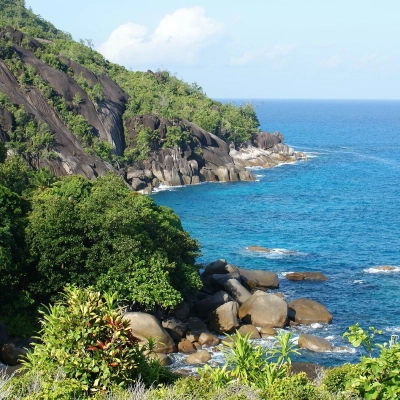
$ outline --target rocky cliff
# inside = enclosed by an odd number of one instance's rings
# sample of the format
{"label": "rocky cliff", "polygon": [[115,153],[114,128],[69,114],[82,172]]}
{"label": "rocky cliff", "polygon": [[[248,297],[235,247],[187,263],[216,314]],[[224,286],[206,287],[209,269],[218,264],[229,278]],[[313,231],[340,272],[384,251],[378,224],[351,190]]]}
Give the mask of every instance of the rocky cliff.
{"label": "rocky cliff", "polygon": [[[92,180],[111,171],[122,175],[133,189],[148,192],[161,184],[173,186],[191,184],[207,181],[252,181],[255,177],[245,168],[250,166],[271,167],[281,162],[292,162],[303,156],[284,144],[282,135],[263,132],[256,134],[252,143],[248,142],[238,148],[185,119],[166,119],[153,114],[139,115],[127,118],[125,112],[129,96],[118,84],[105,74],[97,74],[64,55],[41,57],[44,43],[8,26],[0,30],[0,94],[5,95],[10,105],[6,107],[0,100],[0,139],[7,145],[10,154],[21,148],[34,148],[36,152],[25,150],[20,152],[32,167],[48,166],[55,175],[80,174]],[[126,150],[137,148],[139,134],[144,128],[153,135],[151,146],[145,156],[128,161],[119,162]],[[52,134],[45,151],[34,143],[43,139],[28,133],[27,126],[32,122],[38,131],[44,125]],[[166,135],[171,126],[186,139],[182,142],[169,147]],[[113,160],[101,158],[98,148],[108,148]],[[23,125],[18,115],[19,110],[24,110],[25,120]],[[33,152],[36,156],[36,162],[32,162]]]}

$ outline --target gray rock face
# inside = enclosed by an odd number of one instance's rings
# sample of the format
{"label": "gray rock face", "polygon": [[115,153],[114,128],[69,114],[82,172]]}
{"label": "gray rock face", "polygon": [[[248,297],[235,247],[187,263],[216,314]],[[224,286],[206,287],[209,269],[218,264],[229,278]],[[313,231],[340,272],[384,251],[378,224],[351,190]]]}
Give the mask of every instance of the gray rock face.
{"label": "gray rock face", "polygon": [[212,330],[217,333],[220,334],[233,332],[235,330],[239,327],[239,323],[237,318],[238,310],[238,305],[235,301],[231,301],[222,305],[212,312],[209,316],[209,323]]}
{"label": "gray rock face", "polygon": [[281,143],[283,140],[283,136],[278,133],[272,134],[268,132],[261,132],[255,136],[254,140],[254,144],[259,148],[266,150],[273,148],[275,145]]}
{"label": "gray rock face", "polygon": [[331,351],[332,349],[332,345],[325,339],[303,333],[299,335],[298,344],[299,348],[304,348],[310,350],[310,351],[319,352]]}
{"label": "gray rock face", "polygon": [[171,353],[175,351],[175,345],[172,338],[162,326],[159,320],[158,320],[152,315],[141,312],[129,312],[124,315],[124,318],[129,320],[132,334],[143,342],[147,342],[147,338],[153,338],[157,343],[154,349],[155,352],[160,353]]}
{"label": "gray rock face", "polygon": [[333,317],[326,308],[322,304],[315,301],[308,299],[300,298],[293,301],[288,304],[289,308],[289,318],[293,321],[299,324],[326,323],[331,323]]}
{"label": "gray rock face", "polygon": [[286,325],[288,318],[288,307],[285,301],[272,294],[270,294],[260,291],[256,291],[239,309],[239,318],[244,322],[259,327],[278,327],[280,328]]}

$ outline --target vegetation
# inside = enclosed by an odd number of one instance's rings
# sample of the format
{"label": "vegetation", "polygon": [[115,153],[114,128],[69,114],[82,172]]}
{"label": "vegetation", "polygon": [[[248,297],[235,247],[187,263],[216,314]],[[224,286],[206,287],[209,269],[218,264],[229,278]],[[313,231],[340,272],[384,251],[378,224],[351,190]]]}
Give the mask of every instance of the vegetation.
{"label": "vegetation", "polygon": [[[167,71],[147,72],[133,72],[108,61],[100,54],[94,50],[90,40],[76,42],[72,40],[70,35],[58,30],[50,23],[44,20],[25,7],[24,0],[0,0],[2,15],[0,19],[0,55],[16,78],[20,86],[28,90],[32,87],[38,88],[47,100],[49,105],[54,108],[71,131],[80,139],[89,153],[95,153],[105,160],[111,162],[136,161],[147,157],[154,141],[153,132],[145,130],[140,131],[141,136],[133,152],[127,148],[121,161],[111,153],[111,144],[103,142],[97,137],[97,133],[80,112],[82,101],[78,93],[74,93],[73,99],[66,99],[56,92],[43,77],[38,74],[32,65],[21,60],[20,55],[15,51],[10,35],[1,32],[1,28],[10,25],[30,36],[41,40],[41,47],[31,46],[28,38],[24,38],[21,45],[34,52],[37,57],[47,64],[72,78],[86,93],[97,111],[104,98],[104,90],[100,83],[92,82],[68,68],[59,56],[65,56],[98,75],[106,75],[118,83],[129,96],[123,118],[125,122],[138,115],[152,113],[171,120],[189,120],[227,141],[231,141],[238,145],[251,139],[258,130],[259,123],[254,108],[249,104],[243,105],[225,104],[209,99],[197,83],[189,84],[182,81]],[[9,134],[10,138],[8,146],[29,161],[33,157],[32,167],[37,168],[39,159],[43,157],[57,157],[57,154],[51,151],[53,135],[49,127],[38,122],[22,108],[11,104],[3,95],[0,101],[0,109],[6,109],[12,112],[14,123]],[[189,133],[176,127],[169,128],[163,147],[176,147],[189,141]],[[146,133],[148,138],[143,138]]]}
{"label": "vegetation", "polygon": [[45,387],[52,387],[53,392],[55,388],[53,383],[54,378],[61,370],[64,377],[75,388],[75,395],[92,394],[99,392],[104,392],[117,387],[126,387],[142,376],[148,386],[159,380],[161,367],[158,361],[148,359],[146,355],[152,351],[152,345],[143,344],[139,346],[138,339],[132,336],[129,321],[123,319],[123,310],[117,304],[117,294],[104,294],[103,296],[89,288],[81,289],[71,286],[67,286],[62,299],[42,312],[43,317],[40,335],[41,342],[34,344],[34,349],[28,355],[23,367],[29,375],[42,375],[41,384]]}
{"label": "vegetation", "polygon": [[140,309],[167,308],[176,306],[187,294],[195,292],[200,287],[200,279],[194,263],[199,249],[197,241],[193,240],[182,228],[179,218],[168,208],[156,205],[151,198],[130,191],[121,178],[111,174],[94,182],[79,176],[70,176],[57,181],[47,170],[31,171],[21,157],[15,156],[0,163],[0,258],[1,262],[0,289],[0,310],[3,320],[14,334],[29,335],[34,328],[35,311],[40,304],[56,300],[59,292],[68,284],[75,284],[83,287],[94,286],[103,292],[117,292],[120,299]]}

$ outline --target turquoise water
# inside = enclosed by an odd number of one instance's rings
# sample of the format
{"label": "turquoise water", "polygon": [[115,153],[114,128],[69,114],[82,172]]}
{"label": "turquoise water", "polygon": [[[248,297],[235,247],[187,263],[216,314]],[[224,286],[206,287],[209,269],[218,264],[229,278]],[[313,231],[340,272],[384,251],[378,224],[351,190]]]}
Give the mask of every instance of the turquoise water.
{"label": "turquoise water", "polygon": [[[383,341],[400,331],[400,101],[290,101],[267,100],[254,102],[262,130],[279,131],[285,136],[285,142],[296,149],[307,152],[310,160],[267,170],[253,170],[257,177],[257,182],[211,183],[162,191],[152,195],[156,202],[171,207],[181,218],[184,228],[200,241],[203,256],[198,261],[206,263],[219,258],[226,258],[230,263],[251,269],[262,269],[277,272],[281,279],[280,289],[290,300],[300,297],[306,297],[322,302],[334,316],[333,324],[296,328],[295,334],[304,331],[326,338],[337,346],[347,345],[340,337],[348,326],[358,321],[364,328],[371,325],[384,330]],[[316,354],[304,351],[301,359],[329,365],[358,360],[359,354],[352,352]],[[327,282],[290,282],[284,279],[284,273],[291,271],[321,271],[330,278]],[[277,249],[269,254],[255,254],[245,249],[252,244]],[[391,265],[399,267],[395,272],[372,273],[370,268],[378,265]]]}

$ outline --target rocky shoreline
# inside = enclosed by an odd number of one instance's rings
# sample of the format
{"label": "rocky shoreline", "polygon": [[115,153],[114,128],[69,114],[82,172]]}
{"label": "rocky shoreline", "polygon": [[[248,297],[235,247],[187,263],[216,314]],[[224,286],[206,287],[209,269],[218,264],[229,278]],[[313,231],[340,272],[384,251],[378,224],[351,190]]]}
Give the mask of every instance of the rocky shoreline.
{"label": "rocky shoreline", "polygon": [[[173,364],[170,354],[180,353],[189,369],[179,369],[177,373],[186,374],[192,373],[190,368],[212,362],[212,355],[221,350],[216,347],[232,340],[228,337],[237,331],[243,335],[250,334],[250,338],[272,340],[277,333],[277,329],[317,323],[330,324],[334,317],[321,303],[305,298],[298,298],[287,303],[284,294],[278,291],[280,282],[277,273],[260,270],[249,270],[231,265],[224,258],[208,264],[200,275],[204,286],[192,298],[184,301],[175,308],[166,313],[159,309],[150,314],[142,311],[129,311],[124,315],[130,322],[133,335],[145,344],[150,337],[157,342],[152,357],[156,357],[164,366]],[[8,337],[6,325],[0,322],[0,369],[10,374],[18,370],[21,361],[35,339],[25,339]],[[317,336],[301,333],[298,339],[298,347],[314,352],[349,351],[344,347],[334,347],[328,340]],[[320,272],[293,272],[285,275],[285,279],[294,282],[304,280],[325,282],[329,278]],[[269,249],[256,246],[249,246],[254,251],[268,252]],[[375,266],[376,271],[391,270],[392,266]],[[319,367],[315,364],[305,363],[310,368]]]}
{"label": "rocky shoreline", "polygon": [[[145,342],[152,337],[157,343],[155,347],[155,355],[163,365],[169,365],[172,361],[168,354],[179,352],[185,355],[187,365],[200,365],[210,361],[212,353],[219,350],[215,347],[221,344],[221,335],[234,333],[237,329],[243,336],[250,333],[252,339],[273,338],[276,334],[276,328],[282,328],[301,324],[328,323],[332,322],[332,316],[322,304],[306,299],[298,299],[286,304],[285,295],[276,291],[279,287],[279,279],[276,273],[259,270],[248,270],[234,266],[221,259],[207,265],[201,275],[203,286],[193,298],[185,301],[168,313],[158,310],[151,314],[140,311],[129,311],[124,315],[130,322],[133,335]],[[33,340],[27,339],[17,339],[8,337],[5,325],[0,323],[0,362],[10,367],[17,367]],[[299,346],[315,351],[331,350],[332,346],[324,339],[302,334],[299,340]],[[307,279],[323,280],[327,278],[323,275],[311,275]]]}
{"label": "rocky shoreline", "polygon": [[[252,143],[247,142],[237,148],[232,144],[228,145],[225,141],[199,127],[195,124],[183,120],[172,123],[188,133],[190,138],[190,144],[181,145],[178,149],[162,148],[151,152],[147,160],[139,162],[128,168],[124,177],[134,191],[141,191],[146,194],[150,193],[161,185],[170,186],[178,186],[196,184],[203,182],[221,182],[254,181],[256,177],[246,168],[250,167],[271,168],[283,163],[292,163],[298,160],[308,160],[304,152],[296,152],[292,148],[283,143],[284,137],[279,133],[259,132],[254,138]],[[134,124],[135,130],[132,134],[132,141],[136,140],[136,132],[142,127],[158,132],[160,137],[160,144],[164,140],[166,128],[172,124],[169,120],[160,118],[153,115],[137,116]]]}

